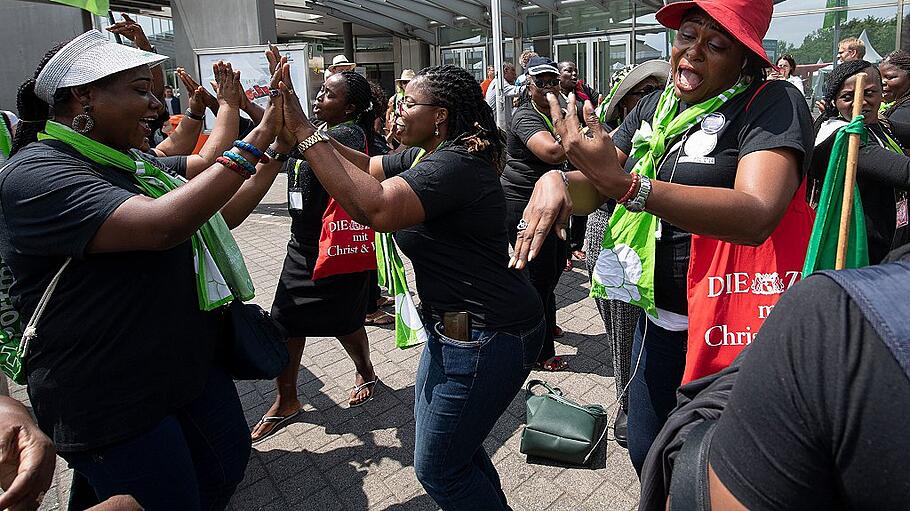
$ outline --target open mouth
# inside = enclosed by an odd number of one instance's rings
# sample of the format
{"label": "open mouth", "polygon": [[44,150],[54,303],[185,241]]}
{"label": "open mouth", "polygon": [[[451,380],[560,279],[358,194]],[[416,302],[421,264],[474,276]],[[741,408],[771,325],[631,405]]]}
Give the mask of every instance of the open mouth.
{"label": "open mouth", "polygon": [[677,69],[674,77],[675,85],[680,91],[687,92],[691,92],[698,88],[703,81],[703,77],[698,73],[694,71],[691,67],[680,65]]}

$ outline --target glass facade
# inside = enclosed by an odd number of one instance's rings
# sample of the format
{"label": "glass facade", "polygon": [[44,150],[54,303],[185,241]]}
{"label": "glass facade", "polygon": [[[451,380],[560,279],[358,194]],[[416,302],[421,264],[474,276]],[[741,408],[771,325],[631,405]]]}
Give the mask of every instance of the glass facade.
{"label": "glass facade", "polygon": [[[552,13],[533,7],[522,8],[518,30],[517,44],[504,44],[507,54],[517,47],[518,51],[530,49],[556,60],[574,60],[578,66],[581,78],[593,83],[595,88],[603,89],[612,71],[628,64],[669,57],[672,33],[656,22],[655,13],[662,3],[655,0],[611,0],[604,6],[577,0],[557,1],[558,13]],[[910,0],[783,0],[775,3],[774,14],[764,45],[769,57],[775,59],[786,53],[791,53],[799,66],[797,72],[806,82],[807,99],[811,99],[836,56],[838,41],[848,37],[860,37],[867,45],[867,59],[875,61],[897,48],[910,49]],[[482,81],[484,67],[493,61],[489,30],[466,22],[463,26],[438,28],[440,60],[468,68]]]}

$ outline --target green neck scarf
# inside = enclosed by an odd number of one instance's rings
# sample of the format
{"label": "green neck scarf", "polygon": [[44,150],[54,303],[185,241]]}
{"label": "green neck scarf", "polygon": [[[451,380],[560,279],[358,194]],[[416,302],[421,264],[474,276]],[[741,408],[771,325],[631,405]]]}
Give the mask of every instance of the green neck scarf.
{"label": "green neck scarf", "polygon": [[603,99],[596,109],[596,113],[601,123],[607,122],[606,115],[606,108],[610,101],[616,93],[618,89],[622,82],[622,80],[618,80],[613,86],[607,95]]}
{"label": "green neck scarf", "polygon": [[0,118],[0,165],[4,164],[7,159],[8,159],[12,145],[12,136],[5,123]]}
{"label": "green neck scarf", "polygon": [[538,113],[543,120],[549,131],[549,132],[555,136],[556,131],[551,119],[540,110],[533,99],[531,99],[530,102],[535,111]]}
{"label": "green neck scarf", "polygon": [[[200,309],[208,311],[228,303],[236,298],[244,301],[254,298],[254,288],[240,251],[220,213],[216,214],[191,237],[194,256]],[[139,152],[134,150],[131,154],[123,153],[80,134],[60,123],[48,121],[44,132],[38,134],[39,140],[53,139],[67,144],[83,155],[99,165],[116,168],[130,173],[145,195],[154,198],[160,197],[185,183],[185,179],[168,174],[141,157]]]}
{"label": "green neck scarf", "polygon": [[[654,277],[656,242],[656,233],[660,219],[647,212],[633,213],[618,205],[604,234],[601,251],[592,276],[592,297],[621,300],[643,308],[650,315],[657,318],[657,310],[654,300]],[[651,123],[644,121],[633,137],[631,158],[638,159],[632,171],[654,180],[658,165],[665,155],[668,144],[734,97],[745,91],[749,87],[745,81],[739,80],[735,85],[713,97],[679,112],[679,101],[674,92],[674,86],[670,82],[660,97]]]}

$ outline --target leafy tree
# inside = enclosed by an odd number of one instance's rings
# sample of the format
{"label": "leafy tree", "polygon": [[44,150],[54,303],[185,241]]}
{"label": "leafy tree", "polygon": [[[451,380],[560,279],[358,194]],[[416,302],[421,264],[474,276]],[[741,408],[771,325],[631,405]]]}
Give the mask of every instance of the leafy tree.
{"label": "leafy tree", "polygon": [[[895,46],[896,24],[896,16],[888,18],[881,18],[870,16],[863,18],[856,18],[840,24],[839,39],[850,37],[858,37],[865,29],[873,46],[882,56],[893,50]],[[824,27],[816,30],[807,35],[800,46],[784,41],[780,41],[778,46],[779,54],[791,53],[797,62],[803,64],[815,63],[820,59],[824,62],[830,62],[837,56],[833,54],[835,32],[834,27]],[[842,19],[845,13],[840,13]]]}

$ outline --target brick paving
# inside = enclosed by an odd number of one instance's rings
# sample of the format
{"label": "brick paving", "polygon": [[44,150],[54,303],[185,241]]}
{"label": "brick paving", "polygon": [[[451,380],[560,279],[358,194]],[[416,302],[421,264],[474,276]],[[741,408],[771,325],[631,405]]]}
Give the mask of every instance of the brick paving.
{"label": "brick paving", "polygon": [[[231,503],[232,510],[438,510],[417,481],[413,469],[414,422],[413,417],[414,380],[421,349],[400,350],[394,346],[393,331],[385,327],[367,327],[373,364],[381,381],[374,400],[358,408],[348,409],[347,400],[354,377],[354,367],[336,338],[309,338],[300,366],[298,386],[304,413],[279,433],[255,446],[245,477]],[[520,393],[498,422],[485,444],[498,470],[511,507],[517,510],[608,510],[627,511],[636,508],[639,485],[626,451],[611,441],[600,451],[591,468],[582,469],[530,463],[518,450],[524,417],[524,392]],[[558,321],[567,335],[557,343],[557,353],[568,359],[570,371],[559,373],[532,372],[531,378],[541,378],[562,388],[569,397],[583,403],[599,403],[616,412],[611,355],[604,336],[604,328],[593,301],[589,299],[586,272],[580,267],[564,274],[558,287]],[[285,181],[281,176],[256,212],[234,232],[257,288],[256,302],[268,309],[273,298],[288,238],[290,220],[286,214]],[[238,382],[237,387],[248,423],[253,425],[272,404],[275,393],[273,382]],[[61,460],[54,485],[41,509],[65,509],[70,476]],[[24,388],[12,386],[12,396],[25,400]]]}

